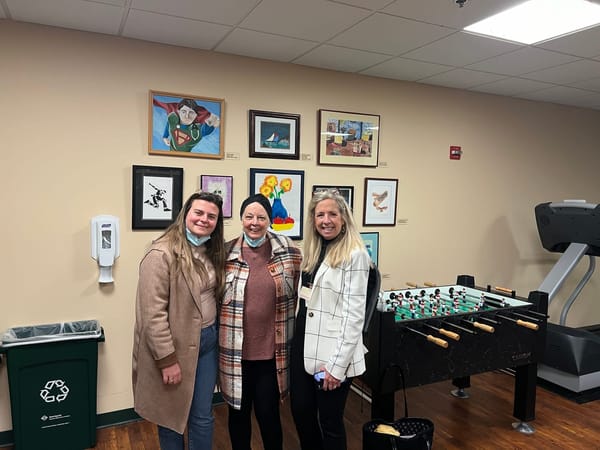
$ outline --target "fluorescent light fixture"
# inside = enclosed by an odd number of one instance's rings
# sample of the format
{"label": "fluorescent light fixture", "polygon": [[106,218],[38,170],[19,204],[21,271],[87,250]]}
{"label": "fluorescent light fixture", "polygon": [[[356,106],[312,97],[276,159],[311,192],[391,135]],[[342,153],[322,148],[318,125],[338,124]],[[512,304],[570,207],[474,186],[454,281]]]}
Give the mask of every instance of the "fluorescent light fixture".
{"label": "fluorescent light fixture", "polygon": [[526,44],[533,44],[596,25],[600,22],[600,5],[586,0],[530,0],[468,26],[463,30],[475,33]]}

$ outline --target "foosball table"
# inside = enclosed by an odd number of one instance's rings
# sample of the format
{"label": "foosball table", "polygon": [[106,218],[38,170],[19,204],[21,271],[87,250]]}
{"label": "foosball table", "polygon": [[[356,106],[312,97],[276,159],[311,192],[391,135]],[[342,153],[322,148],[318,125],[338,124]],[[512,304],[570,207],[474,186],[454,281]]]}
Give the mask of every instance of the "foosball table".
{"label": "foosball table", "polygon": [[372,418],[394,420],[394,393],[402,387],[402,377],[407,388],[451,379],[457,388],[453,393],[457,396],[467,396],[464,389],[470,386],[470,375],[501,369],[514,370],[515,378],[514,405],[513,415],[520,421],[513,426],[523,433],[531,433],[534,429],[526,423],[535,419],[537,363],[541,358],[545,347],[548,295],[540,291],[531,291],[527,299],[518,297],[514,291],[496,287],[475,287],[474,276],[460,275],[452,286],[414,285],[408,289],[380,291],[377,309],[373,314],[365,335],[366,345],[369,351],[366,355],[367,370],[362,380],[371,388]]}

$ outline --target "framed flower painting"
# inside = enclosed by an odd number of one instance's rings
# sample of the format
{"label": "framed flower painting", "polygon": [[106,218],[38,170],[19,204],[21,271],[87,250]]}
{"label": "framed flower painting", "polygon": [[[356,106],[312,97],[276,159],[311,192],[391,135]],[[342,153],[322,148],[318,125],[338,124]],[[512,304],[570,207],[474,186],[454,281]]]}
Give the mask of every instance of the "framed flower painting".
{"label": "framed flower painting", "polygon": [[272,206],[271,228],[274,232],[283,234],[295,240],[301,240],[303,235],[304,171],[292,170],[282,170],[250,168],[250,194],[260,193],[268,199]]}

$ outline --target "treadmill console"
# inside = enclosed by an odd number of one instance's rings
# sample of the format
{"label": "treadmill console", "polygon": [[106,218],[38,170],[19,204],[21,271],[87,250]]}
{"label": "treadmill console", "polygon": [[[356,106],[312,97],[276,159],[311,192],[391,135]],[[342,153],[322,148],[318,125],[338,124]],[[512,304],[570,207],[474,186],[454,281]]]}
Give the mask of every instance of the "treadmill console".
{"label": "treadmill console", "polygon": [[535,207],[535,213],[538,230],[542,245],[547,251],[563,253],[571,243],[588,244],[587,255],[600,256],[600,205],[588,203],[582,200],[566,200],[562,202],[549,202],[540,204]]}

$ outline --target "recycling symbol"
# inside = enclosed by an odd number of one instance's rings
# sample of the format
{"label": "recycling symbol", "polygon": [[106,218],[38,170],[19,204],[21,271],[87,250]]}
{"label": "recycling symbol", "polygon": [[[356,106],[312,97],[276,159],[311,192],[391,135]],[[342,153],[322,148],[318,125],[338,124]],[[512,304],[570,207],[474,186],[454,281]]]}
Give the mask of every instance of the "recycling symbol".
{"label": "recycling symbol", "polygon": [[63,380],[57,379],[59,380],[51,380],[47,381],[43,389],[40,390],[40,396],[44,401],[48,403],[59,402],[65,400],[69,392],[69,388],[65,384]]}

